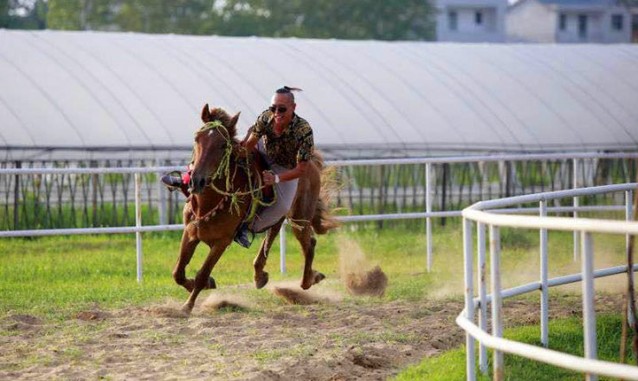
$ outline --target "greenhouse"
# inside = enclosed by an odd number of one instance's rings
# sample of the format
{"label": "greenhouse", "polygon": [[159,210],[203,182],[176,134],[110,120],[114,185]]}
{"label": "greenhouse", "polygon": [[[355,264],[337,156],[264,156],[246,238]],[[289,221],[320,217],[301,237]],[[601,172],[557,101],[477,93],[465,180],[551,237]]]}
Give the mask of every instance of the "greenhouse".
{"label": "greenhouse", "polygon": [[[635,155],[638,145],[638,47],[630,45],[444,44],[440,43],[318,40],[161,35],[122,33],[0,30],[0,137],[0,168],[81,167],[111,168],[120,167],[183,166],[190,157],[193,133],[201,124],[199,113],[205,103],[240,113],[240,136],[267,106],[274,89],[286,84],[304,89],[297,95],[298,113],[312,123],[316,145],[328,160],[425,157],[438,158],[480,155],[616,153],[621,156],[584,159],[574,176],[574,161],[563,156],[551,159],[450,162],[433,164],[435,210],[451,210],[481,198],[584,185],[635,180]],[[113,175],[0,175],[0,229],[14,229],[37,225],[42,227],[128,224],[132,221],[126,207],[132,198],[130,174]],[[424,209],[424,165],[372,165],[338,166],[343,187],[335,200],[353,213]],[[179,195],[165,195],[155,175],[147,175],[148,217],[156,220],[156,206],[169,202],[169,221],[178,219]]]}

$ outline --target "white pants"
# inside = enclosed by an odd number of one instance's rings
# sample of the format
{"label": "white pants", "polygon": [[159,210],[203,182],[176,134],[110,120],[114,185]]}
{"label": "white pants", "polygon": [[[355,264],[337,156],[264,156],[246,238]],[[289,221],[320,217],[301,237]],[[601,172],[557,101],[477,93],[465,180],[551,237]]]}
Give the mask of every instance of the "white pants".
{"label": "white pants", "polygon": [[[282,217],[286,215],[290,209],[294,200],[298,183],[298,179],[277,183],[272,185],[276,196],[276,202],[272,205],[262,210],[257,214],[250,227],[252,231],[258,233],[266,230],[279,221]],[[266,159],[272,171],[276,174],[281,174],[289,169],[272,162],[266,154],[266,151],[263,143],[263,139],[260,139],[257,146],[258,150]]]}

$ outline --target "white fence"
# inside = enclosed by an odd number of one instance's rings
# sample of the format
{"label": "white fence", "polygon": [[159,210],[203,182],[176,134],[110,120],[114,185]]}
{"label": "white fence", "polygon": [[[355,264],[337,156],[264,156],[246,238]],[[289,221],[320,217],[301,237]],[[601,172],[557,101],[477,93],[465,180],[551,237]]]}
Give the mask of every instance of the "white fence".
{"label": "white fence", "polygon": [[[510,353],[538,361],[585,373],[588,380],[595,380],[599,375],[638,380],[638,367],[597,360],[596,321],[594,306],[594,278],[628,272],[627,265],[598,270],[594,270],[592,233],[622,234],[627,236],[638,234],[638,222],[631,221],[632,203],[632,192],[636,191],[638,184],[631,183],[543,193],[479,202],[463,210],[465,297],[465,308],[455,321],[466,331],[466,364],[467,380],[476,380],[475,340],[479,340],[479,369],[487,374],[487,347],[493,349],[493,376],[495,380],[503,380],[504,370],[503,353]],[[571,283],[582,281],[583,324],[584,334],[584,358],[548,349],[548,319],[549,287]],[[540,236],[540,281],[504,290],[501,288],[500,247],[499,227],[538,229]],[[503,332],[502,299],[540,290],[540,339],[544,348],[504,339]],[[611,192],[625,192],[625,221],[578,218],[547,217],[547,202],[561,198],[570,198]],[[573,231],[580,236],[582,250],[580,258],[582,264],[580,273],[548,280],[548,251],[547,230]],[[538,217],[507,214],[498,209],[528,203],[538,203]],[[478,298],[474,296],[474,277],[473,222],[476,223]],[[486,277],[486,228],[489,233],[491,295],[487,294]],[[487,332],[488,303],[491,304],[492,333]],[[478,312],[478,326],[475,322],[475,312]],[[633,271],[638,270],[638,266],[634,266]]]}
{"label": "white fence", "polygon": [[[433,263],[432,230],[432,218],[461,217],[461,210],[433,211],[432,193],[435,185],[432,175],[432,168],[434,164],[502,162],[556,160],[573,161],[573,185],[579,186],[578,170],[579,164],[585,160],[608,159],[638,159],[638,152],[626,152],[624,153],[586,153],[493,155],[423,158],[366,160],[337,160],[327,161],[325,165],[339,167],[343,166],[406,165],[423,164],[425,169],[425,208],[424,212],[344,216],[339,218],[344,222],[413,219],[426,219],[426,269],[430,271]],[[137,280],[142,281],[142,233],[184,229],[182,224],[158,225],[143,225],[141,213],[142,198],[140,175],[150,173],[159,174],[175,170],[183,170],[183,166],[160,166],[156,167],[96,168],[24,168],[0,169],[0,176],[15,175],[82,174],[135,174],[135,226],[123,227],[57,229],[17,230],[0,231],[0,238],[7,237],[58,235],[130,233],[135,233],[137,240]],[[578,205],[578,199],[574,198],[573,207],[565,207],[547,208],[554,212],[571,212],[595,210],[599,207],[582,207]],[[285,273],[286,235],[282,228],[280,251],[280,271]]]}

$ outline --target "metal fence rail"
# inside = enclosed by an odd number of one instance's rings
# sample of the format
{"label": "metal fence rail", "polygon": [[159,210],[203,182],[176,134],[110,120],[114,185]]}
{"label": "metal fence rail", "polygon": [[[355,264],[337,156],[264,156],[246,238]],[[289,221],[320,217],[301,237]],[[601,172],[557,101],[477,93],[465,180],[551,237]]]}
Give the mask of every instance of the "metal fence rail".
{"label": "metal fence rail", "polygon": [[[511,155],[339,161],[328,161],[327,165],[336,168],[334,175],[340,186],[333,198],[335,206],[349,210],[354,215],[457,210],[481,200],[584,186],[627,182],[634,178],[636,152],[607,154],[602,153]],[[159,161],[88,161],[71,162],[0,162],[0,230],[11,230],[130,226],[134,225],[134,173],[130,171],[118,171],[117,168],[143,168],[141,190],[144,200],[143,216],[145,223],[162,225],[178,223],[181,218],[181,206],[184,200],[179,192],[169,194],[158,182],[162,168],[181,170],[184,166],[158,165]],[[584,205],[591,204],[590,200],[574,200]]]}
{"label": "metal fence rail", "polygon": [[[604,182],[632,175],[632,166],[626,163],[638,159],[638,152],[604,153],[586,153],[484,155],[453,157],[365,160],[332,160],[325,163],[341,170],[340,175],[347,184],[346,190],[337,194],[337,206],[344,205],[356,215],[339,217],[343,222],[394,221],[411,219],[425,220],[426,252],[426,267],[429,272],[433,267],[432,218],[460,217],[462,206],[468,205],[478,197],[524,193],[532,189],[565,189],[580,183],[591,183],[597,178]],[[0,221],[3,225],[0,237],[89,234],[135,233],[137,238],[138,280],[141,280],[141,241],[143,232],[182,230],[182,224],[167,222],[167,216],[178,214],[183,200],[176,194],[167,197],[156,175],[175,170],[183,170],[184,166],[95,167],[96,163],[84,167],[64,168],[38,167],[26,168],[16,165],[12,168],[6,163],[0,163]],[[81,198],[77,207],[87,224],[81,227],[13,229],[8,226],[8,219],[18,220],[36,210],[46,210],[45,216],[54,214],[55,205]],[[134,218],[115,219],[115,224],[104,225],[96,221],[96,213],[105,206],[98,206],[98,200],[108,199],[106,193],[111,193],[112,215],[118,214],[117,209],[134,209]],[[578,203],[575,197],[572,205],[554,205],[547,210],[566,213],[593,210],[600,207]],[[602,160],[620,160],[619,174],[611,174],[607,165],[599,166]],[[280,270],[285,273],[286,236],[282,228]],[[529,178],[515,172],[517,164],[524,171],[538,167],[538,172],[531,171]],[[27,197],[36,198],[33,211],[25,207]],[[159,223],[155,222],[151,204],[158,208]],[[361,206],[365,202],[371,203],[372,209],[364,210]],[[450,165],[463,165],[455,171],[450,170]],[[20,177],[31,177],[30,182],[20,181]],[[36,201],[38,197],[44,199],[43,205]],[[52,180],[53,176],[63,176],[58,180]],[[490,163],[494,166],[490,170],[486,165]],[[400,169],[410,167],[410,172]],[[531,163],[528,168],[522,163]],[[519,213],[526,210],[518,207]],[[134,196],[128,195],[132,189]],[[614,210],[613,206],[604,209]]]}
{"label": "metal fence rail", "polygon": [[[455,321],[466,331],[466,368],[468,380],[476,380],[475,340],[479,340],[479,369],[487,374],[487,347],[494,349],[493,356],[493,377],[497,380],[503,379],[504,371],[503,353],[509,353],[585,373],[588,380],[595,380],[599,375],[638,380],[638,367],[597,360],[596,321],[594,306],[594,278],[638,270],[638,265],[629,271],[626,265],[593,271],[593,244],[592,233],[638,235],[638,222],[631,221],[632,195],[638,188],[636,183],[619,184],[543,193],[479,202],[463,210],[465,298],[465,308]],[[547,349],[548,343],[548,321],[549,287],[582,281],[584,342],[585,354],[584,358]],[[501,286],[499,227],[538,229],[540,236],[540,281],[504,290]],[[541,342],[544,348],[503,339],[502,299],[537,290],[541,292],[540,320],[541,324]],[[625,221],[578,218],[547,217],[547,202],[553,199],[578,197],[622,191],[625,201]],[[548,255],[547,230],[575,231],[581,240],[581,273],[548,280]],[[538,216],[528,216],[499,213],[497,209],[538,202]],[[474,296],[474,275],[473,222],[477,224],[477,264],[478,298]],[[490,278],[491,294],[487,295],[486,274],[486,228],[489,232]],[[488,302],[491,306],[492,334],[487,333]],[[475,312],[477,312],[479,323],[475,325]]]}

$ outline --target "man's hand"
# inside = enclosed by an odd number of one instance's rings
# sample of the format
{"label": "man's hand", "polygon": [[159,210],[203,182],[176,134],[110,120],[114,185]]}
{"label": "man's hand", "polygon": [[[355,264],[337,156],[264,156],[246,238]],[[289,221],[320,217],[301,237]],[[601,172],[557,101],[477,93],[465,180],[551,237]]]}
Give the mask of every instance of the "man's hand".
{"label": "man's hand", "polygon": [[262,174],[263,180],[265,185],[272,185],[276,183],[276,176],[273,172],[269,170],[266,170],[262,172]]}

